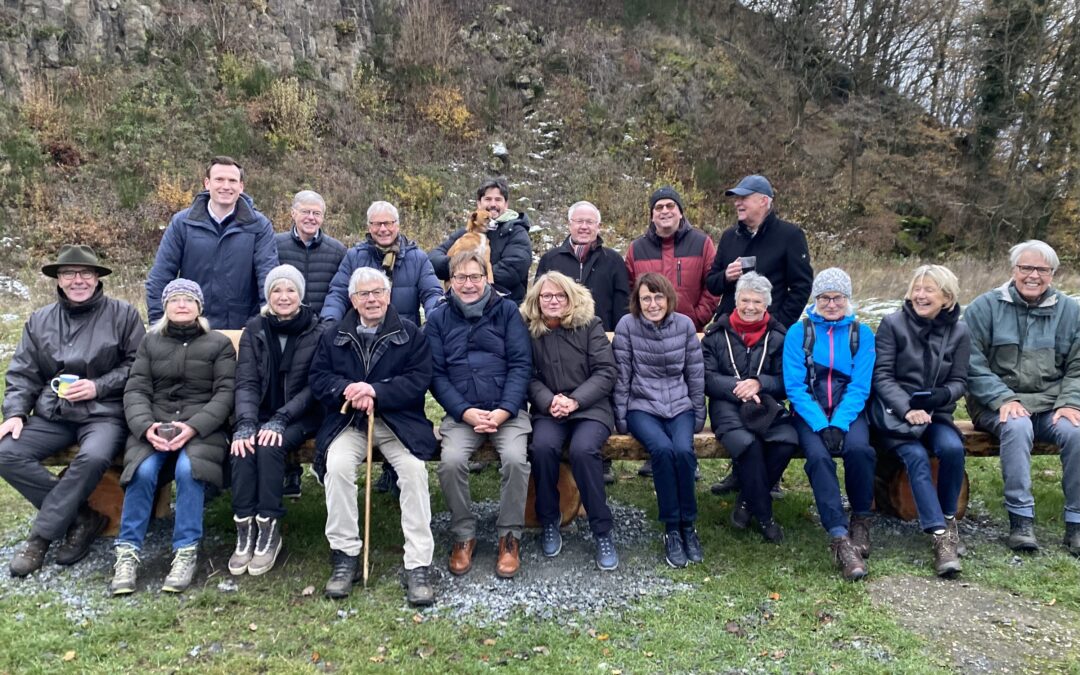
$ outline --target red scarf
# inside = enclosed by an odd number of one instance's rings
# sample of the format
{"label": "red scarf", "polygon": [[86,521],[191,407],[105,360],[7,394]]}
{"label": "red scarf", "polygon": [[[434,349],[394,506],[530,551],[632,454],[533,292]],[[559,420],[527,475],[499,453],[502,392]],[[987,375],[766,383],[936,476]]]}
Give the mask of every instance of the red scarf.
{"label": "red scarf", "polygon": [[764,313],[763,318],[756,322],[750,323],[743,321],[736,311],[730,313],[730,325],[734,331],[744,343],[747,348],[753,347],[757,342],[761,340],[767,331],[770,316],[767,311]]}

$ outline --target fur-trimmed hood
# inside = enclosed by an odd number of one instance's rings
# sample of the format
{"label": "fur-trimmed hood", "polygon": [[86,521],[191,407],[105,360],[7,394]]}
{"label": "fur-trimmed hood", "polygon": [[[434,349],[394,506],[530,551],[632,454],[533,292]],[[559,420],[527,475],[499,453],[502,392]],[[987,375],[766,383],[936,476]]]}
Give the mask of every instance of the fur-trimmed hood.
{"label": "fur-trimmed hood", "polygon": [[[595,315],[595,303],[590,293],[582,291],[573,311],[562,319],[561,325],[564,329],[573,330],[587,326]],[[529,333],[532,338],[538,338],[551,331],[542,319],[530,320],[522,308],[522,314],[528,325]]]}

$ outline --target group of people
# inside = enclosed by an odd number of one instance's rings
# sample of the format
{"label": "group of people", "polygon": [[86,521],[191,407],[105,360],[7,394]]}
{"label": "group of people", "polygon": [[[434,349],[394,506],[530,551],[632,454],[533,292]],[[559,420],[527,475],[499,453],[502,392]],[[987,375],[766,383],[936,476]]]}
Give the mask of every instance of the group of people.
{"label": "group of people", "polygon": [[[349,249],[322,230],[327,204],[312,190],[294,196],[291,230],[277,234],[243,190],[244,171],[231,157],[215,157],[206,169],[203,192],[168,224],[146,284],[149,330],[131,304],[106,296],[103,278],[111,272],[88,246],[66,245],[41,272],[57,280],[57,301],[32,313],[8,369],[0,437],[0,474],[38,509],[28,540],[9,564],[13,576],[39,570],[53,542],[60,565],[80,561],[107,522],[86,500],[122,447],[125,494],[110,591],[118,596],[136,590],[142,548],[158,484],[175,479],[174,558],[162,590],[183,592],[196,574],[205,499],[230,488],[237,540],[227,566],[232,574],[262,575],[273,568],[282,549],[283,497],[299,494],[299,470],[287,457],[311,436],[316,440],[314,471],[325,489],[331,570],[324,594],[345,598],[361,575],[357,474],[370,447],[378,447],[400,499],[407,601],[418,606],[435,602],[430,570],[434,554],[427,462],[440,451],[424,409],[428,390],[443,409],[438,481],[450,513],[450,573],[469,573],[478,544],[469,486],[469,458],[487,441],[501,457],[496,576],[517,575],[529,477],[534,478],[541,553],[554,558],[562,548],[557,480],[564,447],[587,514],[599,570],[618,568],[602,447],[613,432],[632,434],[645,448],[663,527],[663,559],[674,568],[701,562],[693,438],[707,420],[733,459],[733,527],[757,525],[765,541],[779,543],[784,532],[773,516],[771,492],[800,448],[833,559],[848,580],[866,575],[876,451],[895,452],[907,466],[922,528],[932,536],[935,572],[945,577],[960,572],[957,503],[964,475],[964,446],[951,415],[964,394],[976,425],[999,436],[1012,549],[1035,550],[1029,454],[1034,438],[1054,441],[1061,448],[1067,548],[1080,556],[1080,306],[1051,285],[1059,258],[1043,241],[1023,242],[1010,251],[1011,281],[973,301],[961,321],[958,279],[942,265],[925,265],[914,272],[902,307],[874,332],[855,318],[851,279],[837,267],[813,275],[804,233],[775,214],[772,185],[763,176],[748,176],[730,191],[740,221],[714,242],[688,222],[680,193],[666,186],[650,196],[648,229],[622,255],[602,244],[600,210],[584,200],[569,207],[566,241],[542,256],[531,286],[530,219],[509,208],[506,182],[487,179],[476,191],[476,208],[489,214],[489,258],[472,249],[448,255],[461,230],[427,254],[401,232],[397,208],[381,200],[369,206],[367,238]],[[65,473],[55,477],[40,462],[77,442],[79,450]],[[850,518],[843,503],[835,461],[843,460]],[[222,329],[243,329],[237,351]]]}

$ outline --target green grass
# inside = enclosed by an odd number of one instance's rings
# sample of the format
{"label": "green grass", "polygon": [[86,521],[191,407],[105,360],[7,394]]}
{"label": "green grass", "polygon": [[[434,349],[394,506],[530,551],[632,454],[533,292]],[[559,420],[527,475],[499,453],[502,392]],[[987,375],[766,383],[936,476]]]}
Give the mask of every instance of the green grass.
{"label": "green grass", "polygon": [[[788,538],[780,549],[764,545],[754,533],[733,532],[725,523],[731,504],[708,494],[704,486],[718,478],[727,464],[707,461],[699,494],[701,535],[706,549],[706,564],[681,571],[666,570],[656,553],[659,572],[693,587],[664,598],[642,598],[631,610],[577,618],[575,627],[518,615],[491,625],[408,610],[395,574],[402,542],[395,505],[385,494],[374,497],[372,583],[342,603],[320,597],[328,570],[320,489],[308,481],[303,500],[290,507],[286,529],[287,563],[262,578],[241,577],[237,593],[219,592],[220,573],[177,599],[144,588],[129,599],[114,601],[103,597],[111,568],[92,570],[89,591],[100,610],[96,618],[77,624],[66,619],[61,602],[50,593],[28,598],[10,591],[0,598],[0,671],[117,671],[296,672],[322,665],[337,672],[359,672],[385,667],[412,672],[471,672],[499,665],[514,671],[637,672],[706,672],[740,668],[755,671],[852,671],[932,672],[949,668],[946,653],[903,628],[871,601],[868,585],[844,583],[828,562],[824,535],[808,516],[812,498],[798,462],[787,472],[788,496],[777,505]],[[1049,551],[1017,566],[1000,541],[979,539],[965,565],[964,582],[1011,591],[1019,596],[1075,608],[1080,602],[1080,566],[1056,546],[1061,529],[1057,457],[1036,458],[1035,482],[1041,536]],[[871,562],[871,579],[899,575],[930,576],[928,545],[914,537],[880,539]],[[970,461],[976,515],[1004,527],[996,459]],[[228,500],[220,497],[207,508],[207,546],[219,570],[223,566],[232,532]],[[650,482],[632,477],[637,463],[619,462],[620,481],[610,493],[622,503],[638,505],[655,518],[656,506]],[[5,484],[0,487],[0,523],[6,542],[25,535],[30,508]],[[498,474],[488,471],[474,478],[474,499],[494,499]],[[445,509],[432,472],[434,511]],[[317,590],[311,597],[301,594],[309,584]]]}

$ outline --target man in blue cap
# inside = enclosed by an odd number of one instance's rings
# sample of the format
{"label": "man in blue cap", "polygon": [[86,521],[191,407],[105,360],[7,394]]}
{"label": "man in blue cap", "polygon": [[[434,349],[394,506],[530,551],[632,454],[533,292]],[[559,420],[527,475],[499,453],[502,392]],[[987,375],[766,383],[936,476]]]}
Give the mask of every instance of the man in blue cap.
{"label": "man in blue cap", "polygon": [[[739,223],[721,233],[716,255],[706,280],[708,291],[722,297],[715,315],[720,316],[734,312],[736,283],[743,273],[753,271],[768,278],[773,287],[769,313],[787,328],[798,321],[804,310],[811,291],[813,276],[805,234],[799,226],[779,218],[773,209],[774,191],[769,181],[762,175],[745,176],[735,187],[725,191],[727,196],[733,197]],[[711,487],[715,495],[738,490],[738,479],[732,474]]]}

